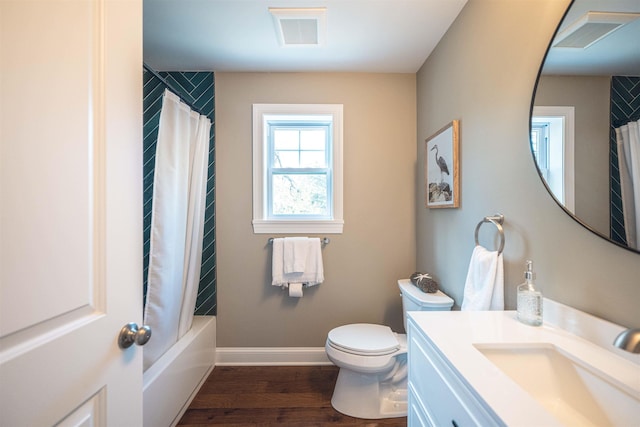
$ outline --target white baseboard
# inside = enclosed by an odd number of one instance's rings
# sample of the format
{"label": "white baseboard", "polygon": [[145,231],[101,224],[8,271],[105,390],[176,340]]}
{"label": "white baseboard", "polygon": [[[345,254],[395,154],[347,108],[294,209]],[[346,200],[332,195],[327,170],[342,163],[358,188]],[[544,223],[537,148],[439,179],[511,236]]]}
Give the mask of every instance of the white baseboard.
{"label": "white baseboard", "polygon": [[328,365],[332,364],[327,357],[324,347],[282,347],[278,348],[270,347],[242,347],[232,348],[218,347],[216,350],[216,366],[237,366],[241,365],[250,366],[275,366]]}

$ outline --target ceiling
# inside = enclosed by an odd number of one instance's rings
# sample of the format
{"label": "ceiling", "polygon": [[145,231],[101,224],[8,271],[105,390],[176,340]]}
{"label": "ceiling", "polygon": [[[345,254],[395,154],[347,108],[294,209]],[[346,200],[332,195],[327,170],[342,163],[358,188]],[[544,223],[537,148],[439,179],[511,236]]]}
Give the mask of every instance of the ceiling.
{"label": "ceiling", "polygon": [[[144,62],[158,71],[176,71],[297,72],[308,71],[337,72],[383,72],[416,73],[460,12],[467,0],[200,0],[144,0]],[[326,43],[321,46],[281,46],[268,7],[326,7]]]}
{"label": "ceiling", "polygon": [[[551,48],[545,60],[543,74],[566,75],[617,75],[636,76],[640,75],[640,19],[636,19],[585,49],[565,48]],[[575,0],[558,29],[561,31],[590,11],[640,13],[640,0]]]}
{"label": "ceiling", "polygon": [[[309,72],[386,72],[415,73],[425,61],[468,0],[175,0],[144,0],[144,62],[159,71]],[[544,74],[595,75],[640,75],[640,18],[585,49],[550,48],[545,61]],[[326,42],[321,46],[281,46],[269,7],[290,8],[326,7]],[[575,0],[561,25],[560,31],[589,11],[622,12],[640,13],[640,0]]]}

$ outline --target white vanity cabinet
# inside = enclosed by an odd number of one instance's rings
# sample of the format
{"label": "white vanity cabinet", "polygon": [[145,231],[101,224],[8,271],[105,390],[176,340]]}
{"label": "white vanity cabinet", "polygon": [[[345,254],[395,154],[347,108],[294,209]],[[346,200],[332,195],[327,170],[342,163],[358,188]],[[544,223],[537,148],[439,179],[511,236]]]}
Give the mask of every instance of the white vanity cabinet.
{"label": "white vanity cabinet", "polygon": [[467,383],[461,378],[459,373],[454,369],[411,318],[408,318],[408,364],[409,368],[408,391],[408,427],[426,426],[443,427],[447,426],[458,427],[480,426],[484,427],[505,425]]}
{"label": "white vanity cabinet", "polygon": [[541,327],[534,327],[518,322],[516,311],[414,311],[407,314],[408,352],[408,426],[464,427],[485,426],[550,427],[575,426],[587,427],[616,426],[637,426],[640,412],[640,361],[636,355],[615,348],[612,344],[615,338],[624,328],[555,302],[544,299],[545,322]]}

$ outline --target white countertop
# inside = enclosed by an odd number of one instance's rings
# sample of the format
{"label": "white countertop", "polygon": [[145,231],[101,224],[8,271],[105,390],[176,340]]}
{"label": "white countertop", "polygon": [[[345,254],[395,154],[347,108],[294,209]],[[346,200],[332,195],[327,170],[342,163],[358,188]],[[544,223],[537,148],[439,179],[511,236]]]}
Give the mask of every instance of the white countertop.
{"label": "white countertop", "polygon": [[[529,394],[479,351],[474,345],[489,344],[551,344],[571,355],[576,355],[585,363],[601,371],[621,384],[633,394],[636,398],[640,398],[640,355],[620,356],[616,349],[604,347],[602,342],[596,343],[553,325],[561,323],[556,319],[551,319],[538,327],[529,326],[521,323],[517,320],[515,311],[450,312],[440,311],[431,312],[410,312],[409,316],[426,335],[428,339],[460,374],[464,379],[508,426],[558,426],[563,425]],[[610,344],[614,338],[606,337]],[[545,315],[547,306],[545,300]]]}

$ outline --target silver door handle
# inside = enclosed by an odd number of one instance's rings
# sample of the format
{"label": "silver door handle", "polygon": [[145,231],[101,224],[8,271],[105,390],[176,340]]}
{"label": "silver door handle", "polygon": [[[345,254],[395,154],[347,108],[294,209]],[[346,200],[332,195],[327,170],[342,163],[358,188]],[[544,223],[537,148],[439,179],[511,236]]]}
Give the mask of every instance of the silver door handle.
{"label": "silver door handle", "polygon": [[141,346],[146,344],[149,340],[152,332],[150,327],[145,325],[140,327],[135,323],[129,323],[121,329],[118,339],[118,344],[121,349],[125,349],[133,345],[134,343]]}

